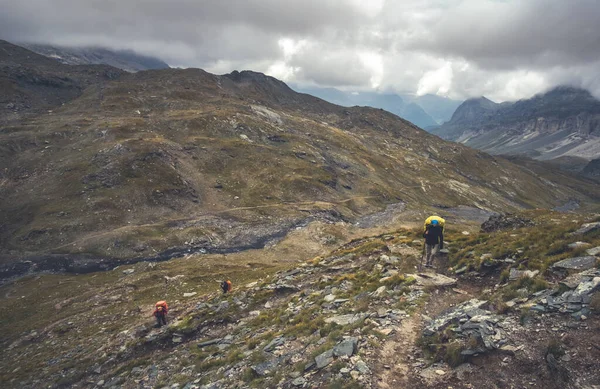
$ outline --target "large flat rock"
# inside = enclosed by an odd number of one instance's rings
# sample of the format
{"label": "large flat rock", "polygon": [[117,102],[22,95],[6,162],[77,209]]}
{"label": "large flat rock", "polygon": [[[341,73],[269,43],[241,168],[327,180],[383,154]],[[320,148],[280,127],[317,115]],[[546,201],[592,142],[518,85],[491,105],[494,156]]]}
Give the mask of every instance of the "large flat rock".
{"label": "large flat rock", "polygon": [[420,273],[416,274],[407,274],[408,277],[413,277],[418,285],[425,286],[433,286],[442,287],[455,285],[457,282],[457,280],[438,273]]}
{"label": "large flat rock", "polygon": [[582,257],[577,257],[565,259],[557,262],[552,265],[552,267],[557,269],[580,270],[585,270],[590,269],[594,267],[596,263],[596,256],[584,256]]}
{"label": "large flat rock", "polygon": [[358,313],[357,314],[353,314],[339,315],[327,318],[324,319],[325,323],[335,323],[339,325],[349,325],[366,318],[369,314]]}

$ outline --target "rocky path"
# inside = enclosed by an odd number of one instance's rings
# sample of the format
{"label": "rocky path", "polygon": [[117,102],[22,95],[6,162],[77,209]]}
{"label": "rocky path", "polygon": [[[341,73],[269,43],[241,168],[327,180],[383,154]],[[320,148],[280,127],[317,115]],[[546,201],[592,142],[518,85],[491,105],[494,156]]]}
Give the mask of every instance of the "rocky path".
{"label": "rocky path", "polygon": [[[428,285],[430,292],[428,299],[412,313],[410,317],[403,321],[396,329],[395,336],[385,342],[380,352],[379,359],[374,370],[373,388],[380,389],[386,389],[420,387],[424,385],[423,379],[417,366],[420,365],[421,348],[417,343],[423,329],[425,319],[434,316],[478,295],[481,290],[480,286],[466,283],[459,288],[448,285]],[[432,277],[428,280],[435,280],[439,283],[451,283],[442,274],[430,273],[419,273],[419,275]],[[442,375],[436,374],[425,380],[435,385],[436,378],[442,379]]]}
{"label": "rocky path", "polygon": [[412,355],[421,325],[420,313],[415,313],[408,319],[402,322],[397,329],[396,336],[385,343],[381,351],[380,361],[377,365],[375,370],[374,381],[375,388],[388,389],[409,387],[409,378],[411,358],[409,357]]}

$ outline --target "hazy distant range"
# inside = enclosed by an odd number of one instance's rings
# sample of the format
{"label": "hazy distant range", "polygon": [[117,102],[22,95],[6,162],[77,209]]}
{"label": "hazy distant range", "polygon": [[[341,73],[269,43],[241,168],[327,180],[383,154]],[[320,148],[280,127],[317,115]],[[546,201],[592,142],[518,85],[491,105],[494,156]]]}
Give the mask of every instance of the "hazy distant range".
{"label": "hazy distant range", "polygon": [[335,88],[303,87],[290,83],[290,87],[298,92],[310,94],[332,103],[343,106],[369,106],[386,110],[399,116],[411,122],[424,129],[430,129],[436,127],[445,122],[450,120],[455,110],[463,102],[461,101],[430,94],[419,96],[404,94],[403,95],[388,93],[366,92],[347,92]]}

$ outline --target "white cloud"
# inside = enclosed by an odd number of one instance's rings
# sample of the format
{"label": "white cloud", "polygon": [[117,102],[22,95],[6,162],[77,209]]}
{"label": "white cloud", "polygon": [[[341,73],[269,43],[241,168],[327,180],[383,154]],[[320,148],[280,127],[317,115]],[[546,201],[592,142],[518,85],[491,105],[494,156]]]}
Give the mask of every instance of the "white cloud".
{"label": "white cloud", "polygon": [[146,0],[142,3],[132,0],[0,0],[0,37],[13,41],[29,41],[68,45],[95,45],[117,49],[132,49],[141,53],[156,56],[175,66],[200,67],[219,74],[246,69],[265,72],[289,82],[338,87],[343,89],[392,91],[423,94],[434,93],[459,98],[485,95],[499,101],[527,97],[555,85],[565,83],[588,88],[600,97],[600,7],[596,0],[504,0],[216,0]]}
{"label": "white cloud", "polygon": [[446,61],[443,66],[435,70],[427,71],[419,81],[417,91],[417,95],[421,96],[427,94],[435,94],[445,96],[449,93],[452,85],[453,74],[452,63],[448,61]]}

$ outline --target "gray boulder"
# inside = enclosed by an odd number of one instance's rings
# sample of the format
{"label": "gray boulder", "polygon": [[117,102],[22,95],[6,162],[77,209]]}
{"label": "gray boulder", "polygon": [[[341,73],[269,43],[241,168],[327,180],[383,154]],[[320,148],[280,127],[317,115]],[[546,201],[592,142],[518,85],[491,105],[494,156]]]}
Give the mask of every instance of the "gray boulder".
{"label": "gray boulder", "polygon": [[598,247],[591,248],[587,250],[586,251],[587,254],[591,256],[600,256],[600,246],[596,246]]}
{"label": "gray boulder", "polygon": [[280,363],[282,359],[283,358],[275,358],[268,361],[263,362],[250,368],[259,376],[263,376],[268,374],[276,369]]}
{"label": "gray boulder", "polygon": [[456,321],[461,318],[478,316],[476,315],[488,312],[481,309],[488,302],[476,299],[472,299],[457,306],[451,311],[432,320],[426,325],[422,333],[427,336],[431,336],[445,328],[454,321]]}
{"label": "gray boulder", "polygon": [[570,234],[573,235],[582,235],[597,229],[600,229],[600,222],[595,222],[593,223],[587,223],[582,225],[579,229],[572,233]]}
{"label": "gray boulder", "polygon": [[594,267],[596,263],[596,257],[592,256],[585,256],[581,257],[577,257],[565,259],[557,262],[552,265],[552,268],[556,269],[573,270],[585,270],[590,269]]}
{"label": "gray boulder", "polygon": [[331,317],[324,319],[325,323],[335,323],[339,325],[345,325],[352,324],[364,319],[369,315],[365,313],[357,313],[359,314],[354,314],[340,315]]}
{"label": "gray boulder", "polygon": [[266,352],[270,352],[274,350],[277,347],[281,346],[285,343],[285,339],[283,336],[279,336],[274,339],[266,346],[265,346],[263,350]]}
{"label": "gray boulder", "polygon": [[325,367],[330,364],[333,360],[334,351],[331,349],[315,357],[315,361],[316,367],[317,369],[321,369]]}
{"label": "gray boulder", "polygon": [[333,355],[337,357],[342,356],[351,356],[357,352],[358,343],[358,339],[354,337],[350,337],[336,345],[333,350]]}

